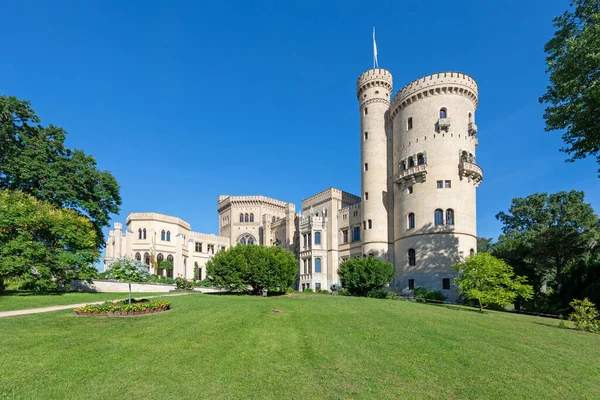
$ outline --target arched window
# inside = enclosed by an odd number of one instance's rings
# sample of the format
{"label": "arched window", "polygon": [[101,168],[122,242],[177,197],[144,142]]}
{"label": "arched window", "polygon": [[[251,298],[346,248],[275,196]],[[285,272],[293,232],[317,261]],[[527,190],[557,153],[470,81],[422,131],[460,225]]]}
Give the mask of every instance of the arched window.
{"label": "arched window", "polygon": [[150,257],[149,253],[146,252],[144,255],[144,262],[146,265],[150,265]]}
{"label": "arched window", "polygon": [[415,214],[413,213],[409,213],[408,216],[408,229],[414,229],[415,227]]}
{"label": "arched window", "polygon": [[408,160],[408,168],[413,168],[415,166],[413,157],[409,157]]}
{"label": "arched window", "polygon": [[401,172],[405,170],[406,170],[406,163],[405,161],[401,161],[400,164],[400,170]]}
{"label": "arched window", "polygon": [[157,256],[157,263],[159,267],[162,262],[163,262],[164,258],[163,254],[161,253],[160,252]]}
{"label": "arched window", "polygon": [[321,258],[315,258],[315,273],[320,273],[321,271]]}
{"label": "arched window", "polygon": [[443,210],[439,209],[436,209],[434,213],[434,224],[435,226],[439,226],[443,225]]}
{"label": "arched window", "polygon": [[248,238],[247,243],[249,245],[253,245],[254,243],[254,239],[252,238]]}
{"label": "arched window", "polygon": [[368,200],[368,192],[365,192],[365,200]]}
{"label": "arched window", "polygon": [[316,244],[320,245],[321,243],[321,233],[319,232],[315,232],[314,241],[315,239],[315,244],[318,245]]}
{"label": "arched window", "polygon": [[416,254],[415,249],[412,249],[412,248],[408,250],[408,262],[409,266],[415,266],[416,264]]}
{"label": "arched window", "polygon": [[141,255],[138,251],[135,255],[135,259],[136,261],[140,261],[141,263]]}
{"label": "arched window", "polygon": [[421,153],[417,155],[417,163],[418,165],[422,165],[425,164],[425,159],[423,154]]}
{"label": "arched window", "polygon": [[447,109],[445,108],[441,108],[440,111],[440,118],[447,118]]}
{"label": "arched window", "polygon": [[372,220],[369,219],[368,222],[368,229],[372,229]]}
{"label": "arched window", "polygon": [[364,135],[364,140],[367,140],[368,138],[368,132],[365,132]]}
{"label": "arched window", "polygon": [[161,232],[161,241],[165,241],[165,232],[163,229]]}
{"label": "arched window", "polygon": [[364,109],[364,115],[368,115],[368,109],[366,106]]}
{"label": "arched window", "polygon": [[237,242],[238,243],[242,245],[250,245],[255,244],[255,238],[251,235],[247,233],[245,233],[238,237]]}
{"label": "arched window", "polygon": [[276,218],[274,215],[272,218],[272,222],[276,222]]}
{"label": "arched window", "polygon": [[138,229],[138,239],[142,239],[142,229],[140,229],[142,228]]}
{"label": "arched window", "polygon": [[408,117],[407,124],[407,130],[411,130],[413,127],[413,120],[411,116],[409,119]]}
{"label": "arched window", "polygon": [[461,161],[464,162],[468,162],[469,160],[469,156],[467,151],[462,151],[461,156]]}
{"label": "arched window", "polygon": [[173,260],[173,256],[169,254],[167,257],[167,261],[168,261],[172,263],[174,259]]}
{"label": "arched window", "polygon": [[475,253],[475,251],[472,247],[470,250],[470,256],[473,256]]}
{"label": "arched window", "polygon": [[244,216],[244,222],[249,222],[249,216],[247,212]]}
{"label": "arched window", "polygon": [[468,115],[468,122],[471,123],[473,122],[473,117],[471,112],[469,112]]}
{"label": "arched window", "polygon": [[239,222],[244,222],[244,216],[241,212],[240,214],[239,218]]}
{"label": "arched window", "polygon": [[454,213],[453,209],[447,209],[446,212],[446,225],[454,225]]}
{"label": "arched window", "polygon": [[254,215],[252,212],[250,215],[250,222],[254,222]]}
{"label": "arched window", "polygon": [[144,227],[143,232],[143,239],[146,239],[147,237],[146,233],[146,229]]}
{"label": "arched window", "polygon": [[170,231],[167,231],[166,234],[166,241],[170,241],[171,236]]}

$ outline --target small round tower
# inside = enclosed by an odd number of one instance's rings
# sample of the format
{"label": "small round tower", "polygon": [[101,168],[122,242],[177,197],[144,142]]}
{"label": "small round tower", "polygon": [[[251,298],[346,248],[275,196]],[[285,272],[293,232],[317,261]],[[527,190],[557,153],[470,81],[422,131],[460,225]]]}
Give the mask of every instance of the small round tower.
{"label": "small round tower", "polygon": [[476,251],[476,188],[483,178],[483,172],[476,162],[475,151],[477,144],[477,127],[474,121],[478,100],[478,87],[474,79],[464,73],[446,72],[427,76],[412,82],[403,88],[394,96],[390,109],[394,139],[392,177],[394,184],[394,230],[393,237],[396,274],[394,285],[403,291],[418,287],[426,287],[443,291],[448,297],[453,298],[452,280],[455,276],[452,265]]}
{"label": "small round tower", "polygon": [[359,103],[360,119],[361,166],[362,226],[361,225],[363,254],[387,259],[389,251],[388,224],[388,157],[389,119],[390,96],[392,91],[392,73],[379,67],[365,72],[357,79],[357,95]]}

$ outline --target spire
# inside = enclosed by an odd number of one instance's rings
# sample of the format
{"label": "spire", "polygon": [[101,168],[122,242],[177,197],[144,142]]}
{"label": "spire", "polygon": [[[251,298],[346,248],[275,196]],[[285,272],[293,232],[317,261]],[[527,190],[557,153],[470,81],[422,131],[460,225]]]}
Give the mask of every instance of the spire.
{"label": "spire", "polygon": [[375,36],[375,28],[373,25],[373,68],[378,68],[377,49],[376,41]]}

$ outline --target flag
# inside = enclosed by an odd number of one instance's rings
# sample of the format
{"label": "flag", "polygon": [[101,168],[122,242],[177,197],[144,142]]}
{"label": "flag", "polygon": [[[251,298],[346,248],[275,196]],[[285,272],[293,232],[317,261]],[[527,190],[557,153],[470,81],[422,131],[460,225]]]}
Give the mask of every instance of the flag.
{"label": "flag", "polygon": [[373,42],[374,60],[374,68],[377,68],[378,66],[377,53],[377,48],[375,36],[375,27],[373,27]]}

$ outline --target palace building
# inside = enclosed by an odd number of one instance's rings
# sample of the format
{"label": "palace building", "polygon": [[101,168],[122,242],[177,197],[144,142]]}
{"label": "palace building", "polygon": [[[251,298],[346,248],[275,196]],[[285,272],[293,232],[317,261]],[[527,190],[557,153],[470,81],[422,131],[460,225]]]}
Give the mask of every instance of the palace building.
{"label": "palace building", "polygon": [[284,247],[294,252],[298,259],[298,289],[330,289],[332,285],[339,285],[338,266],[345,260],[355,257],[378,257],[394,264],[396,272],[392,287],[405,294],[417,286],[443,291],[450,299],[455,298],[452,281],[454,277],[453,264],[476,252],[476,189],[483,179],[482,169],[476,163],[475,152],[478,142],[475,116],[478,100],[478,88],[474,79],[464,73],[446,72],[425,76],[406,85],[392,97],[393,85],[391,72],[375,67],[359,76],[356,87],[360,113],[361,193],[356,195],[332,188],[303,199],[299,213],[293,204],[262,196],[218,196],[219,235],[193,232],[189,223],[179,218],[153,213],[132,213],[127,218],[125,232],[120,222],[110,231],[106,247],[105,268],[109,268],[114,259],[126,256],[151,264],[150,259],[173,261],[173,271],[152,271],[161,274],[171,274],[189,279],[204,279],[206,262],[217,252],[233,246],[253,244]]}

